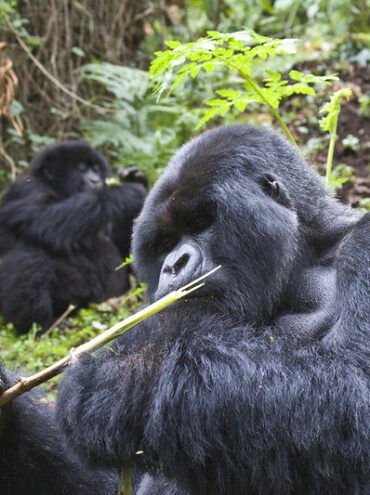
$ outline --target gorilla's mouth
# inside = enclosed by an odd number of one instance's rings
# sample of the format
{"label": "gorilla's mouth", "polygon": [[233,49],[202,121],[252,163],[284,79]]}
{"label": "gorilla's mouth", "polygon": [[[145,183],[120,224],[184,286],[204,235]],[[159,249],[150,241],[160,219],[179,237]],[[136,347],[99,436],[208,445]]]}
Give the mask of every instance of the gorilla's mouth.
{"label": "gorilla's mouth", "polygon": [[[221,285],[223,288],[224,286],[217,274],[211,273],[217,269],[210,270],[199,270],[198,276],[191,280],[181,280],[181,283],[177,284],[169,284],[165,287],[159,283],[156,290],[155,289],[153,300],[157,301],[171,292],[186,288],[190,289],[189,293],[178,301],[198,300],[204,302],[212,302],[213,300],[222,298],[227,291],[220,289]],[[195,286],[200,285],[196,290],[191,291],[192,287],[197,287]]]}
{"label": "gorilla's mouth", "polygon": [[103,182],[96,182],[98,183],[93,183],[83,184],[81,190],[81,192],[85,192],[98,190],[102,188],[104,184]]}

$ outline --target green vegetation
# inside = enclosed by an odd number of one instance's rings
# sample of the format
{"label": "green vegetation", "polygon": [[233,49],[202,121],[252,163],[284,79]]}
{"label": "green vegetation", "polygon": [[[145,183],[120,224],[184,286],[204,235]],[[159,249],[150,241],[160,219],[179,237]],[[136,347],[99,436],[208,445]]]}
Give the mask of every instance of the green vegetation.
{"label": "green vegetation", "polygon": [[[323,76],[316,76],[309,73],[305,74],[295,70],[289,72],[290,82],[282,77],[281,73],[267,69],[269,58],[296,53],[296,39],[274,39],[259,35],[250,30],[228,34],[213,31],[209,31],[207,37],[201,38],[196,42],[182,44],[178,41],[169,41],[165,42],[171,49],[164,52],[156,52],[157,58],[152,62],[149,75],[156,84],[155,91],[160,95],[168,90],[172,92],[188,74],[194,79],[202,69],[208,74],[217,69],[226,67],[237,72],[242,78],[241,85],[244,90],[237,91],[226,87],[215,91],[220,98],[210,100],[205,103],[212,107],[207,111],[198,125],[200,127],[218,114],[224,116],[233,106],[241,113],[245,111],[247,104],[255,102],[267,106],[282,128],[287,137],[291,142],[295,143],[293,136],[277,110],[281,100],[295,94],[316,95],[313,85],[318,83],[327,84],[337,79],[335,74]],[[259,72],[260,77],[253,75]],[[222,74],[223,80],[226,74]]]}
{"label": "green vegetation", "polygon": [[337,131],[338,119],[341,107],[340,106],[340,100],[343,96],[348,99],[351,96],[352,92],[350,89],[343,89],[334,93],[330,99],[330,101],[324,105],[325,106],[321,109],[321,113],[327,113],[327,116],[321,119],[320,124],[321,129],[330,133],[330,139],[327,162],[326,169],[326,183],[330,185],[331,179],[332,167],[334,152],[335,142],[337,138]]}

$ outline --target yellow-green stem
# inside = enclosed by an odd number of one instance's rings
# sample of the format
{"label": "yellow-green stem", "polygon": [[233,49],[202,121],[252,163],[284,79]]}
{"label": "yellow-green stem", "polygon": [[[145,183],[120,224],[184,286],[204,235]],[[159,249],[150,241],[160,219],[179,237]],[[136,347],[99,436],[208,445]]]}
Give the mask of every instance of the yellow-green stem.
{"label": "yellow-green stem", "polygon": [[288,127],[287,126],[283,121],[280,116],[278,112],[270,103],[264,96],[262,92],[257,83],[256,83],[248,76],[243,73],[244,78],[253,89],[260,97],[263,100],[270,110],[279,123],[283,130],[286,135],[291,142],[296,145],[296,142]]}
{"label": "yellow-green stem", "polygon": [[131,470],[129,466],[125,466],[124,471],[124,495],[132,495],[132,483]]}
{"label": "yellow-green stem", "polygon": [[330,140],[327,158],[326,169],[326,178],[325,182],[327,186],[329,185],[331,177],[332,167],[333,161],[334,151],[337,135],[336,136],[337,125],[335,125],[335,127],[334,132],[330,134]]}
{"label": "yellow-green stem", "polygon": [[123,481],[123,470],[121,467],[118,471],[118,476],[119,480],[118,485],[117,495],[122,495]]}

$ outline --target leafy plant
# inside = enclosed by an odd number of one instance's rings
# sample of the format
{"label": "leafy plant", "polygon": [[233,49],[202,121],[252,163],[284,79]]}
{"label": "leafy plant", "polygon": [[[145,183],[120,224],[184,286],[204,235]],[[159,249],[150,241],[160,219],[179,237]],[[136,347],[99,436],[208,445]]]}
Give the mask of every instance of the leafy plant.
{"label": "leafy plant", "polygon": [[324,131],[330,132],[330,140],[327,158],[326,171],[326,184],[329,185],[331,179],[332,167],[335,144],[337,137],[337,129],[338,119],[341,108],[340,101],[342,97],[349,98],[353,92],[348,87],[337,91],[331,96],[330,101],[325,104],[319,112],[328,114],[320,120],[320,128]]}
{"label": "leafy plant", "polygon": [[333,169],[330,180],[330,184],[333,190],[336,191],[342,188],[343,184],[347,182],[355,182],[356,178],[354,172],[354,168],[344,163],[340,163]]}
{"label": "leafy plant", "polygon": [[370,210],[370,198],[366,197],[365,198],[361,198],[359,202],[359,206],[368,210]]}
{"label": "leafy plant", "polygon": [[349,134],[344,138],[342,140],[342,144],[344,148],[347,148],[352,150],[353,151],[357,151],[357,150],[359,146],[359,139],[351,134]]}
{"label": "leafy plant", "polygon": [[194,42],[182,44],[178,41],[166,41],[169,50],[157,52],[150,68],[149,76],[155,85],[155,91],[159,97],[166,92],[171,93],[181,82],[187,76],[195,78],[202,69],[208,74],[223,66],[235,71],[242,76],[244,90],[234,90],[230,88],[215,90],[219,98],[206,102],[211,108],[207,111],[198,125],[199,127],[217,115],[223,116],[229,111],[231,107],[235,107],[239,112],[243,112],[248,104],[253,102],[267,106],[282,128],[290,141],[294,143],[294,138],[279,114],[278,109],[281,100],[295,94],[315,95],[314,83],[328,84],[337,79],[335,75],[317,76],[296,71],[290,71],[289,76],[290,80],[283,79],[280,73],[262,69],[262,76],[258,74],[256,69],[259,61],[265,61],[269,58],[296,52],[296,39],[275,39],[259,35],[251,30],[246,30],[229,34],[222,33],[215,31],[209,31],[207,37],[201,38]]}

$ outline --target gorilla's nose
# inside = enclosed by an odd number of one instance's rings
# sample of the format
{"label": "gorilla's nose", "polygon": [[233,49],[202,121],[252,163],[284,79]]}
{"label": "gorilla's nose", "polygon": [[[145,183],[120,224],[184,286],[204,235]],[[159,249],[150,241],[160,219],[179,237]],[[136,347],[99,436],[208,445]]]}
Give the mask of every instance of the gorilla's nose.
{"label": "gorilla's nose", "polygon": [[176,289],[195,278],[197,274],[201,272],[202,259],[201,252],[196,243],[185,240],[176,246],[174,250],[168,254],[164,261],[161,271],[156,296],[160,297],[165,294],[170,290]]}
{"label": "gorilla's nose", "polygon": [[177,249],[169,254],[166,258],[163,267],[163,272],[170,275],[174,277],[181,276],[185,272],[189,274],[195,269],[196,265],[199,260],[200,256],[199,250],[193,245],[188,243],[182,245]]}

